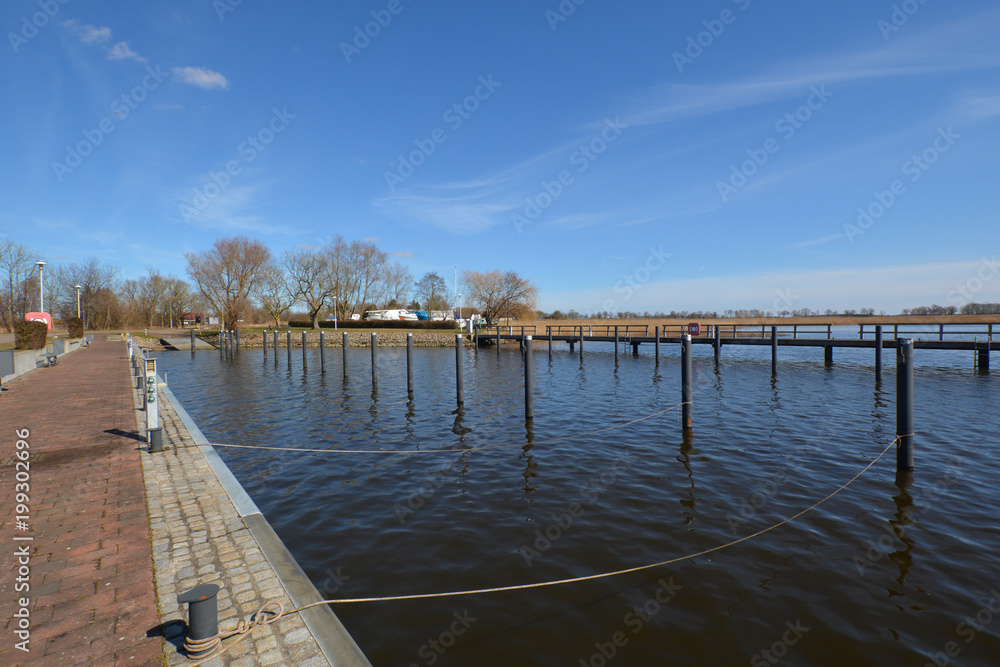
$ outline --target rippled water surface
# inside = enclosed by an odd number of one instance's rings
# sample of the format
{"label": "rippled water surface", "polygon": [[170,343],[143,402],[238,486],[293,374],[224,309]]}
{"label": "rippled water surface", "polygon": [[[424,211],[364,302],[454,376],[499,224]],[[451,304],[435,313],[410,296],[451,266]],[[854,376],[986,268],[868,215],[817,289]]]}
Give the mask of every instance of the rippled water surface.
{"label": "rippled water surface", "polygon": [[[211,352],[158,352],[172,390],[211,441],[283,448],[405,450],[407,454],[355,454],[219,448],[221,455],[325,597],[389,596],[523,584],[583,576],[680,558],[674,563],[629,574],[569,585],[461,597],[340,605],[335,610],[375,665],[766,665],[849,665],[1000,664],[1000,531],[998,527],[998,375],[975,375],[971,353],[916,350],[916,470],[911,479],[896,474],[894,448],[852,484],[813,511],[762,534],[752,535],[814,505],[856,475],[892,442],[895,432],[893,352],[887,351],[884,383],[876,387],[869,350],[835,350],[835,366],[824,368],[822,349],[782,349],[778,376],[772,380],[767,348],[726,347],[717,370],[709,346],[695,346],[694,433],[683,438],[678,409],[632,423],[680,403],[678,350],[665,347],[658,366],[649,350],[614,361],[612,346],[592,344],[583,358],[558,345],[550,358],[544,345],[535,350],[535,424],[527,429],[523,418],[523,364],[515,346],[463,351],[465,404],[456,410],[454,349],[416,349],[414,400],[406,399],[405,349],[380,349],[377,392],[372,389],[369,349],[351,349],[346,379],[339,348],[327,349],[327,371],[321,374],[318,349],[276,355],[245,349],[230,360]],[[746,537],[751,538],[710,554],[686,557]],[[418,453],[439,448],[469,451]]]}

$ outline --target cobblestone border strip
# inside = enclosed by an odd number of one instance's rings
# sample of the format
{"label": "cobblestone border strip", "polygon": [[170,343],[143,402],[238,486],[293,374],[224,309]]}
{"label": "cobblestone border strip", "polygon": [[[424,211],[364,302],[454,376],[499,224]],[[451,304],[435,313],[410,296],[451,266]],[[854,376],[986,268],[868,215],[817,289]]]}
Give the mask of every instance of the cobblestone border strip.
{"label": "cobblestone border strip", "polygon": [[[160,414],[166,451],[158,455],[142,454],[161,623],[184,620],[187,612],[177,603],[177,594],[201,583],[217,583],[222,589],[218,597],[220,627],[228,628],[257,611],[265,600],[277,600],[289,609],[322,599],[280,539],[169,389],[160,382]],[[259,628],[223,655],[207,663],[205,667],[284,664],[306,667],[371,665],[329,606],[319,606]],[[164,627],[167,640],[178,647],[183,640],[179,623]],[[184,665],[188,660],[177,651],[164,646],[169,666]],[[143,422],[139,394],[133,391],[140,434]]]}

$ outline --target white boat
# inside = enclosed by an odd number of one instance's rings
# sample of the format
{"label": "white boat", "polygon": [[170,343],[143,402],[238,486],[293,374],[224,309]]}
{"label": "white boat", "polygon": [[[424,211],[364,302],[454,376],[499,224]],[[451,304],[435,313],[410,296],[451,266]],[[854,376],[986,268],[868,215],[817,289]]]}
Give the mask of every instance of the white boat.
{"label": "white boat", "polygon": [[405,309],[389,309],[387,310],[369,310],[364,317],[365,320],[412,320],[414,321],[418,319],[417,315]]}

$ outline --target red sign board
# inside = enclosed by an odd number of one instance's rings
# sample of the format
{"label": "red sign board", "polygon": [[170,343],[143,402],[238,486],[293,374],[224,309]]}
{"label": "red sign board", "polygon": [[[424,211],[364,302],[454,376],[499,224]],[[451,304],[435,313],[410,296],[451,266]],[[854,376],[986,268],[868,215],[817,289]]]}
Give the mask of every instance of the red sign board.
{"label": "red sign board", "polygon": [[51,314],[47,313],[34,312],[26,313],[25,320],[28,321],[37,321],[46,322],[48,330],[52,330],[52,319]]}

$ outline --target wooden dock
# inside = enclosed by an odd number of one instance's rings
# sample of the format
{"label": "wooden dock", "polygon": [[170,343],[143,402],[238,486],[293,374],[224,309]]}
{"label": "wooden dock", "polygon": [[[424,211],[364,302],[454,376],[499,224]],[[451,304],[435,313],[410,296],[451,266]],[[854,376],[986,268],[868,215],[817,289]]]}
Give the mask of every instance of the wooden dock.
{"label": "wooden dock", "polygon": [[[717,361],[723,347],[732,345],[772,347],[772,360],[776,364],[778,347],[804,347],[823,348],[825,364],[833,363],[833,348],[863,348],[875,350],[876,360],[881,359],[881,349],[896,349],[902,340],[912,339],[914,348],[974,352],[979,371],[989,371],[989,352],[1000,350],[1000,335],[994,338],[994,324],[962,323],[935,325],[935,331],[906,329],[905,325],[858,325],[858,337],[833,337],[833,325],[791,325],[774,323],[761,325],[709,325],[700,332],[691,334],[692,344],[712,345]],[[543,333],[536,326],[518,327],[502,327],[478,331],[476,335],[479,343],[494,344],[507,341],[518,342],[521,346],[529,335],[535,345],[548,342],[550,351],[554,343],[567,343],[571,352],[579,346],[580,355],[587,343],[613,343],[616,357],[621,347],[631,345],[633,354],[638,356],[640,345],[653,345],[658,353],[660,344],[679,345],[687,331],[679,325],[656,327],[650,333],[648,325],[546,326]],[[968,327],[980,327],[972,331]]]}

